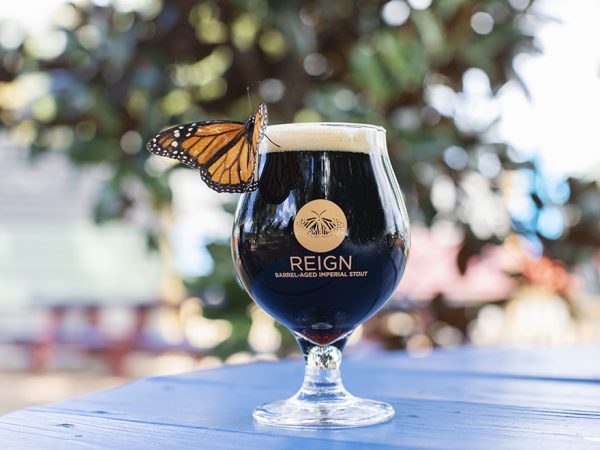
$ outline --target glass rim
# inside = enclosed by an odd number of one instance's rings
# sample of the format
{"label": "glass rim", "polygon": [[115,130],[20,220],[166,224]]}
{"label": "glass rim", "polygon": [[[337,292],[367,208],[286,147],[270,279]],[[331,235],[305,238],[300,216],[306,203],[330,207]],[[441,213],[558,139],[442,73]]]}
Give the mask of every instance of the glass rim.
{"label": "glass rim", "polygon": [[268,128],[275,127],[315,127],[317,126],[328,127],[351,128],[356,129],[370,129],[382,132],[387,134],[387,130],[383,127],[376,125],[363,123],[343,122],[293,122],[291,123],[284,123],[278,124],[268,125]]}

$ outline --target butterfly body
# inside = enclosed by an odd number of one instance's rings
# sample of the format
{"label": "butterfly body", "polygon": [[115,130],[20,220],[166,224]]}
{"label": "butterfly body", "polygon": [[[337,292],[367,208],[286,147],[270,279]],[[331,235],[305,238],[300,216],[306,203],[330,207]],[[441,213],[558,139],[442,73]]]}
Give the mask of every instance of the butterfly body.
{"label": "butterfly body", "polygon": [[199,170],[202,178],[209,187],[219,192],[246,192],[256,189],[257,185],[256,173],[258,149],[268,123],[267,107],[261,103],[256,113],[249,118],[245,123],[225,120],[219,120],[198,122],[177,126],[164,131],[148,142],[147,149],[154,154],[175,159],[190,167]]}

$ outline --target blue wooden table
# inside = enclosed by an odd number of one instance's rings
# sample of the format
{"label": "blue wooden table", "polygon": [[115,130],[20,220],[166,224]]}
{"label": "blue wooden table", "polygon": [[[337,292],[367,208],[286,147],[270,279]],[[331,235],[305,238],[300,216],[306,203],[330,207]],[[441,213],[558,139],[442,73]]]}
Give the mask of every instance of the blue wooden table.
{"label": "blue wooden table", "polygon": [[282,429],[262,426],[252,422],[251,411],[256,404],[290,396],[300,384],[303,369],[301,361],[261,363],[140,380],[117,388],[46,406],[31,407],[0,418],[0,450],[33,449],[120,449],[347,449],[528,449],[600,449],[600,346],[547,350],[460,349],[449,351],[437,351],[425,358],[414,358],[399,352],[346,360],[343,369],[346,385],[354,394],[387,401],[395,407],[396,415],[392,421],[372,427],[324,431]]}

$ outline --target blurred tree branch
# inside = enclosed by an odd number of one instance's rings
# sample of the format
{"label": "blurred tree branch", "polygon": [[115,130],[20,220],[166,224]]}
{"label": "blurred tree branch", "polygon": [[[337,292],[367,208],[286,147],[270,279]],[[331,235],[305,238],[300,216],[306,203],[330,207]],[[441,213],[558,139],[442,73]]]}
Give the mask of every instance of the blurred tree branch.
{"label": "blurred tree branch", "polygon": [[[464,272],[468,260],[490,242],[498,243],[514,232],[544,244],[545,251],[552,257],[561,257],[573,265],[581,254],[577,249],[597,247],[600,210],[590,204],[590,196],[597,198],[598,185],[569,180],[570,196],[559,201],[539,195],[538,188],[532,187],[524,195],[538,196],[534,209],[569,208],[575,218],[558,240],[540,235],[535,214],[529,222],[514,218],[504,208],[509,180],[524,171],[540,178],[536,161],[522,161],[493,132],[498,114],[483,117],[485,108],[493,110],[497,94],[510,80],[519,80],[511,65],[516,53],[536,51],[533,40],[520,23],[532,14],[525,2],[454,0],[434,2],[424,10],[411,9],[406,2],[395,0],[395,10],[382,1],[321,0],[280,2],[275,0],[165,2],[150,0],[128,7],[98,6],[93,3],[63,4],[52,28],[43,37],[26,36],[0,48],[0,123],[36,154],[51,150],[65,151],[74,164],[106,166],[112,174],[99,193],[95,216],[97,222],[125,217],[142,202],[156,211],[168,209],[172,199],[167,177],[173,167],[156,169],[142,144],[158,130],[171,124],[219,118],[245,119],[249,115],[245,88],[249,86],[256,105],[260,98],[269,104],[271,123],[310,120],[378,123],[387,129],[390,155],[405,194],[413,222],[429,226],[442,220],[459,226],[465,237],[456,263]],[[209,278],[188,282],[192,292],[214,284],[225,285],[228,309],[234,317],[246,315],[247,298],[236,284],[229,263],[229,252],[216,244],[209,249],[217,265]],[[466,92],[466,79],[474,79],[486,91],[473,94]],[[158,219],[145,230],[153,243],[161,231]],[[478,211],[487,205],[495,213]],[[455,200],[443,198],[451,190]]]}

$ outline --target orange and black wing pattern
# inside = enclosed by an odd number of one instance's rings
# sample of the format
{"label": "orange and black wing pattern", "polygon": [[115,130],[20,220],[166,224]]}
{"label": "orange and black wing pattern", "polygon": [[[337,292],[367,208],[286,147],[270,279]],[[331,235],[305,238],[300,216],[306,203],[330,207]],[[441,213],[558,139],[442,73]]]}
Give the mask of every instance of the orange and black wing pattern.
{"label": "orange and black wing pattern", "polygon": [[209,187],[219,192],[246,192],[256,189],[257,181],[255,176],[258,152],[258,147],[268,124],[267,107],[262,103],[255,114],[249,118],[246,123],[231,121],[209,121],[192,123],[174,127],[160,133],[147,144],[147,148],[151,153],[176,159],[189,166],[200,171],[202,178]]}

